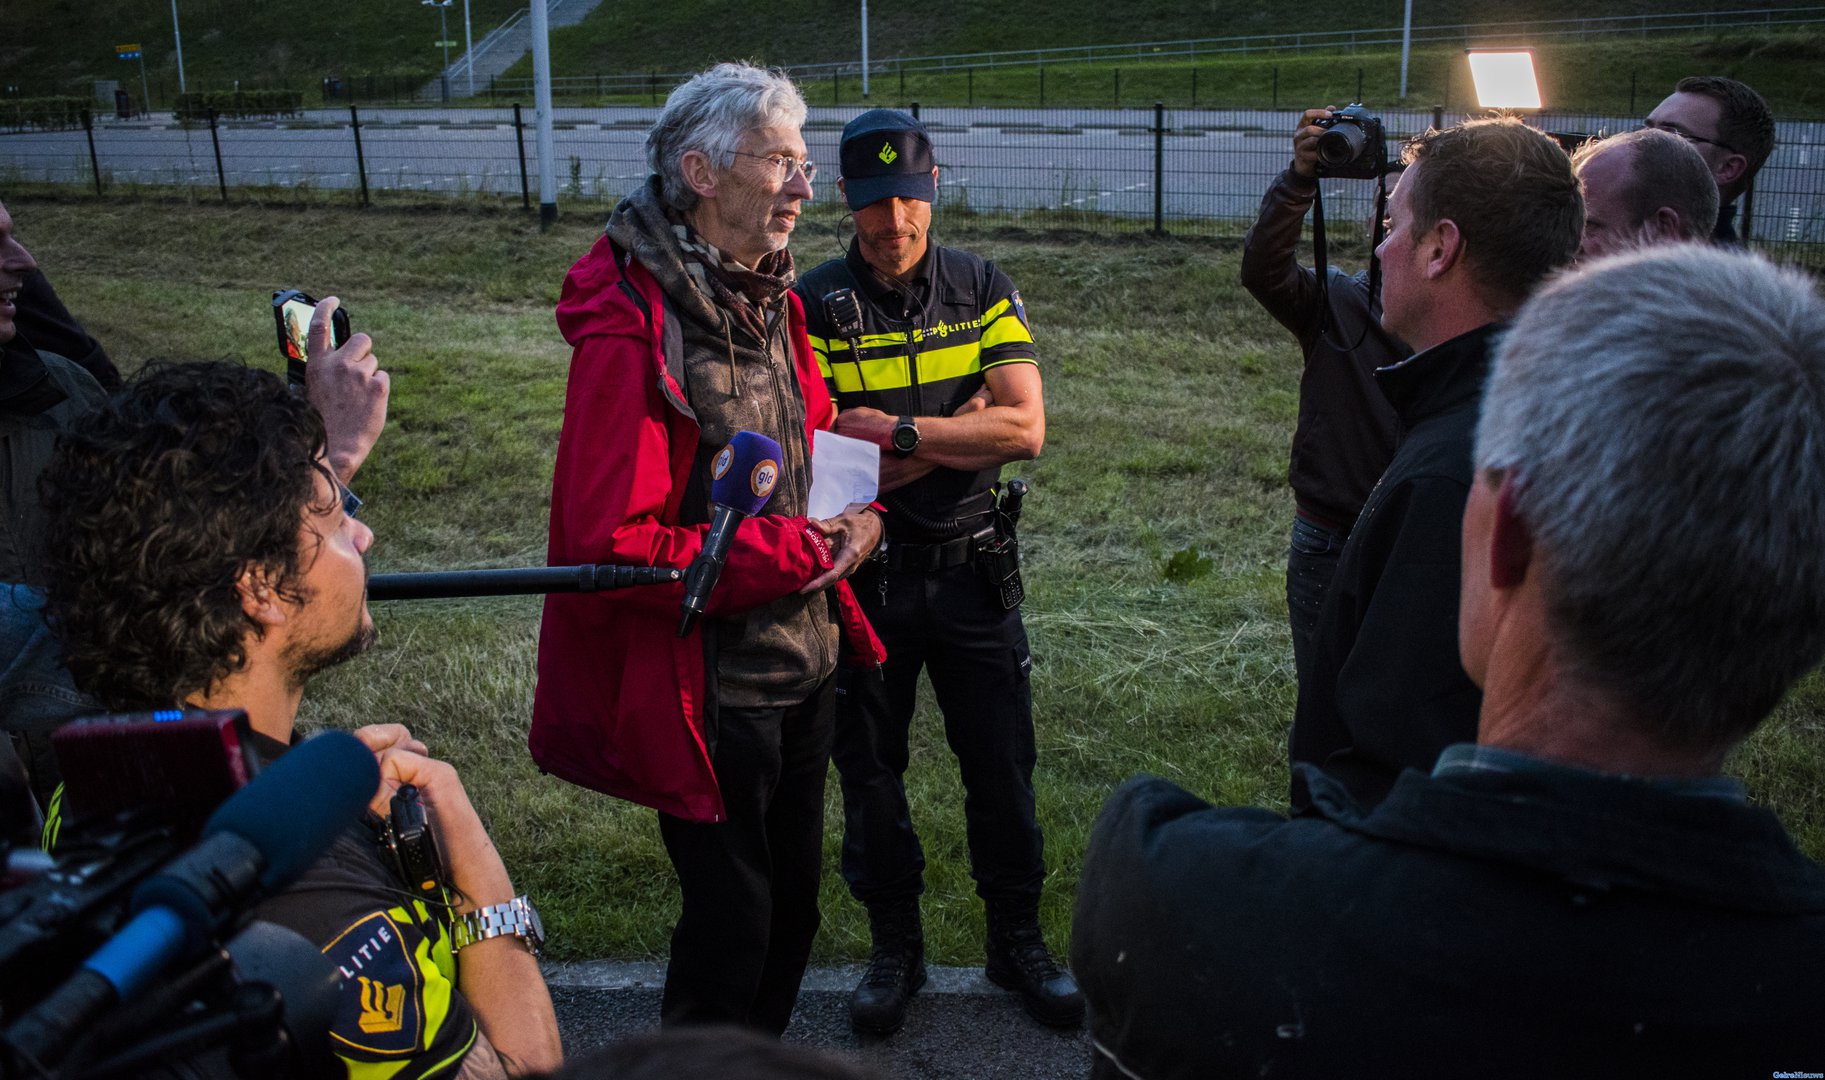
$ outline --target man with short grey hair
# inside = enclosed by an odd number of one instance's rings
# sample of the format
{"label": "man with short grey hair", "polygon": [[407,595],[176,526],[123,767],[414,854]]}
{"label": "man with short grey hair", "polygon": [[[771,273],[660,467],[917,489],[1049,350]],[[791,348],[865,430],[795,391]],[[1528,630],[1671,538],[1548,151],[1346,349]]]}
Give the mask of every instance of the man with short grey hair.
{"label": "man with short grey hair", "polygon": [[[1449,747],[1430,770],[1408,769],[1374,809],[1359,808],[1339,782],[1305,765],[1314,809],[1290,820],[1262,810],[1213,807],[1162,779],[1135,779],[1111,797],[1090,839],[1074,927],[1073,962],[1089,1002],[1100,1076],[1720,1076],[1817,1067],[1825,1052],[1816,1006],[1825,990],[1825,869],[1799,853],[1777,819],[1720,770],[1726,757],[1825,654],[1825,355],[1825,304],[1806,277],[1741,253],[1683,244],[1614,257],[1548,284],[1520,313],[1496,354],[1477,432],[1475,478],[1462,521],[1459,658],[1483,694],[1476,741]],[[1664,334],[1664,311],[1680,312],[1679,333]]]}
{"label": "man with short grey hair", "polygon": [[1584,195],[1586,212],[1579,257],[1589,259],[1657,243],[1708,240],[1718,214],[1719,193],[1710,169],[1694,146],[1670,132],[1646,128],[1586,143],[1571,158]]}
{"label": "man with short grey hair", "polygon": [[712,463],[738,432],[758,432],[780,444],[777,479],[762,512],[741,522],[702,621],[679,636],[681,585],[549,597],[543,614],[530,745],[539,767],[570,782],[653,807],[683,894],[661,1005],[663,1023],[733,1022],[779,1035],[789,1020],[819,921],[817,901],[839,635],[862,663],[880,663],[880,648],[845,579],[874,548],[883,532],[877,512],[860,506],[823,521],[806,517],[812,435],[836,416],[806,335],[787,243],[816,171],[799,131],[807,110],[797,89],[785,75],[744,64],[719,64],[675,89],[647,139],[652,176],[614,209],[604,235],[568,275],[557,310],[559,326],[574,349],[553,483],[549,553],[553,565],[594,563],[686,566],[703,550],[711,516]]}

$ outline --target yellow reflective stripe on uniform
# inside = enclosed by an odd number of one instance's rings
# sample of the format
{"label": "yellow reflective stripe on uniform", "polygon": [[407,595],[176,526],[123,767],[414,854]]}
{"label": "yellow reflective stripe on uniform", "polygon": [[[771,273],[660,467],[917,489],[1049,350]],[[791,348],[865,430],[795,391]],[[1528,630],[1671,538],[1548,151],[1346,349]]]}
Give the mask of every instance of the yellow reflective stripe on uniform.
{"label": "yellow reflective stripe on uniform", "polygon": [[993,361],[981,366],[981,370],[986,371],[1013,364],[1028,364],[1037,366],[1038,360],[1032,357],[1014,357]]}
{"label": "yellow reflective stripe on uniform", "polygon": [[1017,317],[1006,317],[1011,307],[1011,300],[1004,299],[992,307],[982,318],[983,330],[980,344],[986,348],[1012,343],[1032,343],[1033,339],[1026,325]]}
{"label": "yellow reflective stripe on uniform", "polygon": [[821,377],[827,380],[832,377],[831,365],[828,357],[829,345],[828,340],[808,335],[819,369]]}
{"label": "yellow reflective stripe on uniform", "polygon": [[[834,380],[838,393],[900,389],[912,385],[909,358],[903,354],[884,358],[864,360],[858,364],[842,360],[831,364],[831,373],[825,376]],[[972,374],[980,368],[981,343],[970,342],[945,348],[921,350],[918,354],[919,381],[923,384],[931,384]]]}
{"label": "yellow reflective stripe on uniform", "polygon": [[412,1078],[433,1078],[447,1074],[455,1076],[455,1068],[474,1046],[479,1032],[478,1026],[472,1021],[468,1038],[460,1048],[441,1061],[419,1068],[414,1060],[379,1062],[356,1061],[345,1057],[340,1058],[345,1067],[350,1080],[389,1080],[407,1071]]}
{"label": "yellow reflective stripe on uniform", "polygon": [[41,834],[41,849],[48,854],[53,853],[60,836],[62,822],[61,805],[64,794],[64,784],[59,782],[52,794]]}

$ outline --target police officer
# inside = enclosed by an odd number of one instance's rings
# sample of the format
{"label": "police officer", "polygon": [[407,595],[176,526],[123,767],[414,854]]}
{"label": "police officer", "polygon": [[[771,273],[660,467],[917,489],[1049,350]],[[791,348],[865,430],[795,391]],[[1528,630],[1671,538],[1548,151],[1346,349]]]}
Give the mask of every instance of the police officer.
{"label": "police officer", "polygon": [[910,816],[903,780],[919,672],[928,670],[966,792],[965,812],[973,878],[988,911],[987,976],[1019,994],[1030,1014],[1049,1025],[1074,1026],[1082,1021],[1083,1001],[1073,978],[1055,963],[1040,935],[1038,909],[1044,866],[1032,781],[1035,760],[1026,636],[1019,614],[988,571],[997,535],[996,486],[1001,465],[1037,456],[1045,437],[1041,379],[1023,304],[1010,279],[989,261],[928,241],[937,174],[928,133],[917,119],[903,112],[876,108],[853,119],[842,132],[839,185],[854,216],[856,235],[845,258],[828,261],[800,279],[811,342],[840,409],[835,431],[880,445],[887,537],[884,553],[855,576],[855,591],[888,650],[884,676],[839,664],[838,716],[833,755],[840,774],[846,816],[841,869],[853,895],[868,908],[873,946],[871,965],[850,999],[851,1024],[860,1031],[885,1034],[902,1026],[907,1000],[926,980],[918,903],[925,861]]}

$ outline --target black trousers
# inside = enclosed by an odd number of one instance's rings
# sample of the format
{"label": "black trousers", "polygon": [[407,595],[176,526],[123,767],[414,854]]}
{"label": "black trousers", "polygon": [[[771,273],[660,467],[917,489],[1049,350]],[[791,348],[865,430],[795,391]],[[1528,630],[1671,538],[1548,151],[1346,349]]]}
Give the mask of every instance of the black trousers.
{"label": "black trousers", "polygon": [[989,906],[1027,907],[1037,901],[1044,875],[1043,840],[1036,818],[1032,778],[1036,758],[1029,679],[1031,656],[1018,610],[1004,611],[977,570],[969,564],[933,572],[865,568],[854,580],[856,594],[888,651],[882,675],[844,665],[839,668],[837,716],[833,757],[840,776],[846,820],[840,867],[853,896],[867,906],[909,900],[923,892],[924,856],[911,819],[903,778],[909,759],[908,736],[921,669],[928,672],[943,716],[946,738],[960,766],[971,871],[979,894]]}
{"label": "black trousers", "polygon": [[1311,646],[1324,596],[1334,575],[1347,535],[1325,527],[1296,514],[1291,531],[1286,578],[1286,595],[1297,677],[1302,682],[1309,676]]}
{"label": "black trousers", "polygon": [[735,1023],[778,1035],[787,1028],[819,923],[818,897],[822,850],[824,797],[833,723],[834,682],[828,680],[802,704],[785,708],[760,709],[720,708],[712,760],[728,815],[722,823],[698,824],[660,813],[660,834],[681,883],[682,912],[674,930],[661,1005],[662,1024]]}

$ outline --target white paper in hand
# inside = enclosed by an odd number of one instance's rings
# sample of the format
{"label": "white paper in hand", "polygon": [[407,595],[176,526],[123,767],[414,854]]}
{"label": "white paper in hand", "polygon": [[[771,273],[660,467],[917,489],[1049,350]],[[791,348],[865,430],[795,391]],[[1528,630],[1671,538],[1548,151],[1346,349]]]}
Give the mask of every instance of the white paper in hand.
{"label": "white paper in hand", "polygon": [[875,501],[879,486],[880,447],[874,443],[840,435],[828,430],[815,431],[812,458],[812,481],[807,513],[812,520],[837,517],[852,504],[867,504]]}

